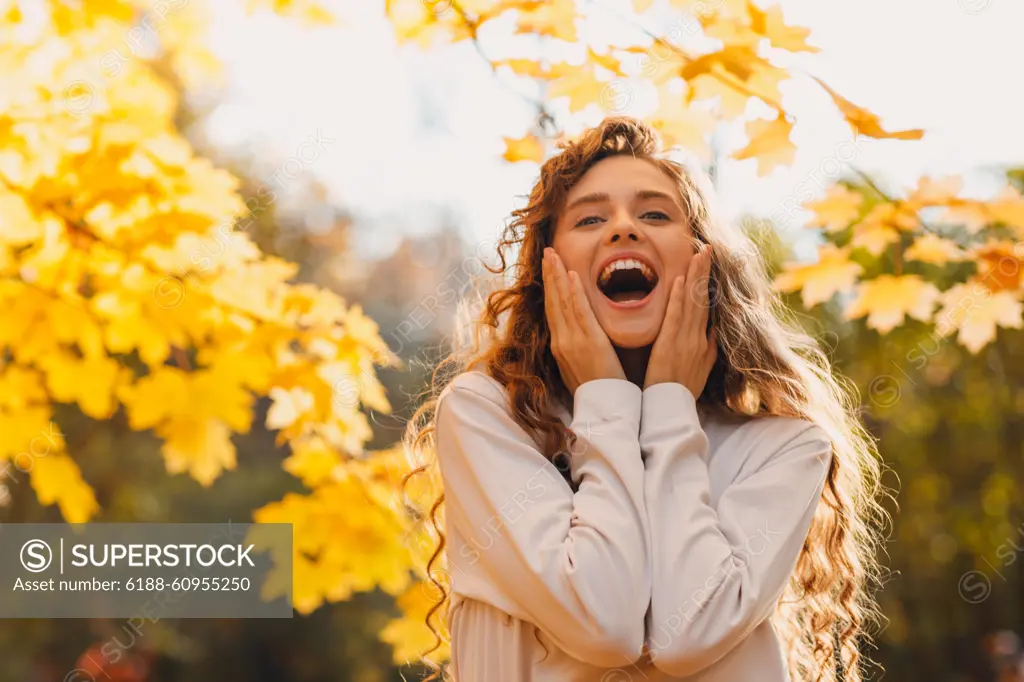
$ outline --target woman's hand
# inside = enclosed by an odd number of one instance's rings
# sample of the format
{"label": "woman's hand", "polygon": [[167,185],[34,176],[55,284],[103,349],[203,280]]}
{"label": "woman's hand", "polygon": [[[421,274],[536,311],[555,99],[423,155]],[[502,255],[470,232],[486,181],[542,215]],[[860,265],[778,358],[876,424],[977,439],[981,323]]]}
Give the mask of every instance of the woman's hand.
{"label": "woman's hand", "polygon": [[542,270],[545,302],[545,312],[551,336],[551,349],[560,371],[563,382],[572,395],[581,384],[588,381],[603,378],[626,378],[617,355],[607,335],[600,326],[586,297],[579,275],[575,271],[567,272],[561,260],[551,247],[546,247],[544,251]]}
{"label": "woman's hand", "polygon": [[708,285],[710,281],[711,247],[707,245],[691,259],[686,277],[677,277],[673,283],[664,321],[652,349],[645,378],[644,388],[663,382],[678,382],[687,388],[696,399],[701,395],[717,356],[716,329],[706,332],[709,312],[709,298]]}

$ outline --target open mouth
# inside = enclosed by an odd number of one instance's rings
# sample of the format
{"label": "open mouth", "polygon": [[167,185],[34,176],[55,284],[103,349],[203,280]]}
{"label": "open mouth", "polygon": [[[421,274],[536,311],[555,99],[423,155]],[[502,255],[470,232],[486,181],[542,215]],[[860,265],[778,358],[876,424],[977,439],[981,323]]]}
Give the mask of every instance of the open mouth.
{"label": "open mouth", "polygon": [[603,270],[598,279],[597,285],[602,294],[614,302],[623,303],[642,300],[648,296],[658,284],[658,274],[651,268],[637,259],[626,258],[612,262]]}

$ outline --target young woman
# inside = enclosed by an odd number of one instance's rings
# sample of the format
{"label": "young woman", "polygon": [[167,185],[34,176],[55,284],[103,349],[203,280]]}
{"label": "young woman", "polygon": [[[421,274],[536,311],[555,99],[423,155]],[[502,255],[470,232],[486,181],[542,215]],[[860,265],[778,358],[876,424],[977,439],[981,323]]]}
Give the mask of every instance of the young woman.
{"label": "young woman", "polygon": [[434,375],[434,398],[419,409],[406,435],[413,451],[435,453],[445,491],[430,515],[444,502],[444,531],[430,566],[445,552],[451,590],[447,624],[451,639],[451,672],[457,682],[603,682],[681,680],[708,682],[783,682],[787,680],[860,680],[862,624],[873,611],[866,584],[874,576],[878,467],[872,442],[857,418],[851,390],[837,382],[816,342],[790,321],[747,237],[712,220],[704,194],[682,166],[659,155],[655,131],[629,117],[611,117],[571,142],[541,167],[540,180],[502,239],[500,272],[507,272],[505,250],[520,246],[510,286],[489,294],[472,345],[448,358]]}

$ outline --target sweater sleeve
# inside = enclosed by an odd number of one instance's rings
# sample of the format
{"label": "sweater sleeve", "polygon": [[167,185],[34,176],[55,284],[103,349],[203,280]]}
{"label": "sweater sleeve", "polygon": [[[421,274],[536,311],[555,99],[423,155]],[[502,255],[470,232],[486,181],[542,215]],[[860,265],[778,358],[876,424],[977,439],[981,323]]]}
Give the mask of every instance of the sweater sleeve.
{"label": "sweater sleeve", "polygon": [[478,372],[458,376],[439,401],[436,423],[437,452],[445,493],[445,517],[473,549],[475,566],[518,612],[509,614],[536,626],[570,656],[593,664],[613,666],[638,660],[644,643],[644,620],[651,594],[647,523],[644,505],[643,466],[639,446],[641,388],[624,380],[603,379],[586,382],[576,389],[571,427],[579,438],[570,463],[573,476],[580,483],[575,493],[525,430],[510,416],[505,392],[499,383]]}
{"label": "sweater sleeve", "polygon": [[824,430],[808,421],[798,428],[769,426],[757,442],[770,452],[758,453],[759,466],[726,488],[715,507],[711,506],[707,461],[709,441],[698,420],[695,397],[682,384],[670,382],[652,385],[643,391],[640,443],[646,461],[645,487],[652,542],[653,582],[649,632],[652,663],[673,676],[690,677],[719,660],[770,616],[793,571],[819,501],[832,455],[832,446]]}

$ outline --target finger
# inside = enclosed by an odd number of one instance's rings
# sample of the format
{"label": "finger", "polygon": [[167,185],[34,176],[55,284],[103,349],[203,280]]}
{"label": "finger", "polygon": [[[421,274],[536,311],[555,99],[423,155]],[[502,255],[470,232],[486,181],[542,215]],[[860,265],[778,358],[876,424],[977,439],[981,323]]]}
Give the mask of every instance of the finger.
{"label": "finger", "polygon": [[571,332],[570,325],[575,325],[575,316],[573,312],[571,289],[569,284],[567,272],[561,260],[556,254],[552,253],[552,266],[553,274],[556,286],[556,290],[561,309],[562,320],[567,332]]}
{"label": "finger", "polygon": [[710,244],[706,245],[702,256],[700,286],[699,285],[700,305],[701,313],[698,317],[697,324],[697,328],[701,333],[706,334],[708,318],[710,314],[710,292],[711,278],[712,248]]}
{"label": "finger", "polygon": [[586,319],[582,309],[581,303],[578,297],[577,286],[577,273],[574,271],[568,271],[568,277],[570,292],[570,311],[576,322],[580,327],[587,328]]}
{"label": "finger", "polygon": [[563,332],[564,326],[563,315],[557,293],[557,287],[553,273],[553,261],[550,255],[545,254],[542,264],[542,272],[544,293],[545,313],[548,321],[549,331],[553,345]]}
{"label": "finger", "polygon": [[685,284],[686,278],[682,276],[678,276],[673,280],[669,296],[663,328],[669,334],[674,336],[681,327],[683,316],[685,292]]}
{"label": "finger", "polygon": [[572,296],[573,308],[577,321],[582,329],[586,330],[591,334],[604,333],[593,312],[582,285],[582,281],[579,275],[576,271],[571,271],[569,274]]}
{"label": "finger", "polygon": [[689,263],[686,275],[685,288],[685,294],[681,302],[682,312],[682,318],[681,327],[686,327],[682,330],[690,334],[694,329],[696,320],[699,319],[699,293],[698,289],[701,270],[702,250],[696,253]]}

